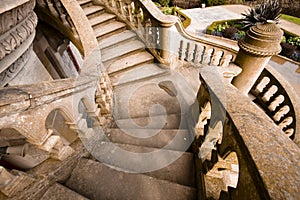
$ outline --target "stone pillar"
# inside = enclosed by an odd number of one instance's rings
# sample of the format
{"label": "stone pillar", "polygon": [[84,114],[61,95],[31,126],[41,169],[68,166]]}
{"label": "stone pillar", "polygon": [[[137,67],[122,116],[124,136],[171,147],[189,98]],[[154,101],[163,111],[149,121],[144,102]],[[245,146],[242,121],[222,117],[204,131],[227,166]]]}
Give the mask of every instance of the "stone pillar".
{"label": "stone pillar", "polygon": [[35,35],[35,28],[37,24],[37,17],[33,10],[35,6],[35,0],[2,0],[0,8],[0,86],[4,86],[18,74],[28,61],[32,52],[32,45]]}
{"label": "stone pillar", "polygon": [[234,62],[237,65],[242,68],[242,72],[236,77],[234,79],[232,83],[243,93],[247,95],[255,83],[261,73],[269,61],[272,56],[279,53],[281,49],[280,43],[282,38],[283,32],[275,23],[266,23],[264,24],[259,24],[252,27],[250,29],[243,40],[239,41],[239,45],[240,49]]}
{"label": "stone pillar", "polygon": [[160,42],[160,47],[161,45],[160,53],[161,57],[165,60],[169,61],[170,59],[170,31],[168,27],[161,27],[159,28]]}

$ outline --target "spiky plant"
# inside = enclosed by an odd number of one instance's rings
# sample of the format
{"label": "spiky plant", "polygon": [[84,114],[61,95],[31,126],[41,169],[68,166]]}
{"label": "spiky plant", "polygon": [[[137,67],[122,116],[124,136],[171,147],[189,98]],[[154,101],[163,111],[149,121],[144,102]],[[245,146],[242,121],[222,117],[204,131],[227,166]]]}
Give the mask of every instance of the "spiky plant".
{"label": "spiky plant", "polygon": [[272,22],[278,24],[281,11],[281,8],[278,0],[266,0],[268,1],[264,1],[259,5],[254,8],[249,9],[247,13],[242,13],[243,16],[245,16],[244,20],[242,21],[244,25],[244,28],[247,29],[250,27],[259,23],[263,23]]}

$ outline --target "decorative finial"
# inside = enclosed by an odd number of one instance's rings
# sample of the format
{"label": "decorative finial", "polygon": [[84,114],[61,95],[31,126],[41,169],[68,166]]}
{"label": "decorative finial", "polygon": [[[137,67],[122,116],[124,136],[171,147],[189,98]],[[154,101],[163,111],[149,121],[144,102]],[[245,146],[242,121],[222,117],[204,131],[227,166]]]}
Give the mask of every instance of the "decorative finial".
{"label": "decorative finial", "polygon": [[262,2],[262,3],[254,8],[249,9],[247,13],[242,13],[243,16],[245,16],[245,19],[241,22],[244,24],[244,28],[246,29],[257,24],[273,23],[278,24],[280,15],[282,9],[281,8],[278,0],[269,0]]}

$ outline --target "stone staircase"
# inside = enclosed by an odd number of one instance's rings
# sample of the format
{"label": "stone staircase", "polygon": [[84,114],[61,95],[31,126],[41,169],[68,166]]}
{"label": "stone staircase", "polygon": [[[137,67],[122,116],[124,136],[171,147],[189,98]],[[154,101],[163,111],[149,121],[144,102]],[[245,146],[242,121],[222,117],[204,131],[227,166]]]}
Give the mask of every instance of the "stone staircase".
{"label": "stone staircase", "polygon": [[[88,150],[93,151],[91,156],[80,158],[67,180],[63,182],[53,184],[41,199],[173,199],[197,199],[197,191],[196,172],[193,153],[189,152],[189,147],[193,138],[189,135],[184,118],[184,112],[188,105],[179,103],[183,100],[179,87],[173,85],[170,71],[161,67],[154,62],[154,57],[146,51],[144,43],[139,40],[135,33],[126,28],[126,24],[118,21],[116,16],[106,12],[104,7],[93,4],[91,0],[78,0],[93,29],[101,50],[101,59],[108,73],[114,89],[113,116],[116,124],[104,133],[94,126],[85,114],[80,121],[81,137]],[[150,161],[156,164],[164,163],[169,158],[165,155],[171,156],[176,155],[174,162],[157,169],[143,171],[143,167],[147,168],[146,163],[133,157],[120,158],[112,153],[111,147],[117,147],[133,154],[145,154],[160,151],[162,156],[158,156]],[[96,159],[102,155],[106,159]],[[114,158],[109,158],[105,155],[110,155]],[[51,193],[56,193],[52,197]]]}

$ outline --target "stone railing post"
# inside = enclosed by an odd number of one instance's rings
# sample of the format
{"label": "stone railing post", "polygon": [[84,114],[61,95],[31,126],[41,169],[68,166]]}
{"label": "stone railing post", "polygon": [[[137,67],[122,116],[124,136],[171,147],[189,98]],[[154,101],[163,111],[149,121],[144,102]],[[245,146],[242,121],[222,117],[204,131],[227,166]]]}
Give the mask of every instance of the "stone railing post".
{"label": "stone railing post", "polygon": [[169,28],[167,27],[160,27],[159,31],[160,33],[160,54],[163,60],[170,61],[170,37]]}
{"label": "stone railing post", "polygon": [[280,44],[283,32],[275,23],[267,23],[263,24],[259,24],[252,27],[250,29],[243,40],[239,41],[239,45],[240,49],[234,62],[236,64],[242,68],[242,72],[236,77],[234,79],[232,83],[243,93],[247,95],[255,83],[257,79],[269,61],[272,56],[278,54],[281,50]]}

